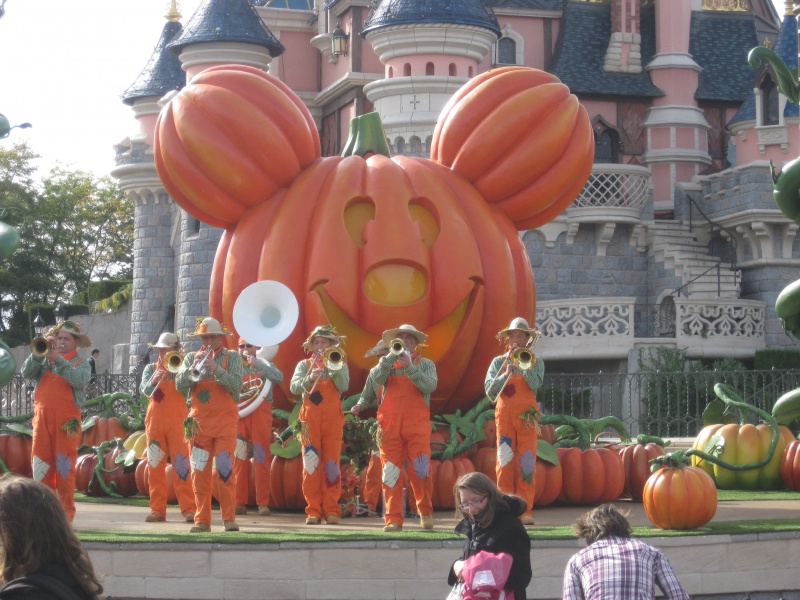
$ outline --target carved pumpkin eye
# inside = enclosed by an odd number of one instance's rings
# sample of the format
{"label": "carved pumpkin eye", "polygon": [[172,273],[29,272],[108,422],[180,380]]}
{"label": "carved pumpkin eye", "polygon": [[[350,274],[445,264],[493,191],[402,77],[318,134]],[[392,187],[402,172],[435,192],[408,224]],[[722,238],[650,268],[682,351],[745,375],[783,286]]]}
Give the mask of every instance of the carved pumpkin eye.
{"label": "carved pumpkin eye", "polygon": [[434,243],[438,237],[440,232],[440,227],[438,218],[431,203],[425,198],[414,200],[409,207],[409,211],[412,219],[418,223],[423,237],[423,242],[425,246],[430,248]]}
{"label": "carved pumpkin eye", "polygon": [[347,207],[344,212],[344,219],[346,228],[349,236],[356,247],[363,248],[365,244],[364,231],[366,224],[375,219],[375,206],[371,201],[361,200],[356,200]]}

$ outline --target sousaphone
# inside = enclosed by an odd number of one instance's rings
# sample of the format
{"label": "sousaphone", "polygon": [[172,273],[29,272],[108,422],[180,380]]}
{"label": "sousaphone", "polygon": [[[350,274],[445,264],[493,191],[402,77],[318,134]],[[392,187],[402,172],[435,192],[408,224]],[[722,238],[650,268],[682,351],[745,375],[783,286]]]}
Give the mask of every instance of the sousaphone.
{"label": "sousaphone", "polygon": [[[295,296],[288,287],[278,281],[260,281],[250,285],[241,292],[234,305],[232,317],[235,329],[247,343],[264,348],[276,345],[288,338],[295,327],[299,317],[299,307]],[[271,388],[272,382],[266,379],[257,395],[241,399],[238,404],[240,418],[249,415],[260,406]]]}

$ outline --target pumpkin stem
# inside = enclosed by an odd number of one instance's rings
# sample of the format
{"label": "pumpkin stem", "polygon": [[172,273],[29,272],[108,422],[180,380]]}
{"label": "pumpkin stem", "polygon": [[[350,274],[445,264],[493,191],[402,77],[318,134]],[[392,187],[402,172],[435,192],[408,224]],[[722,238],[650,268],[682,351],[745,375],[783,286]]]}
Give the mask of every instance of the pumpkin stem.
{"label": "pumpkin stem", "polygon": [[675,450],[676,451],[654,458],[649,461],[651,465],[651,472],[654,472],[662,468],[677,469],[683,469],[691,463],[688,452],[683,450]]}
{"label": "pumpkin stem", "polygon": [[542,415],[539,421],[541,425],[552,425],[561,426],[565,425],[570,426],[577,435],[577,440],[565,440],[559,439],[555,445],[561,447],[572,445],[576,446],[583,450],[590,448],[590,434],[587,425],[579,419],[570,415]]}
{"label": "pumpkin stem", "polygon": [[636,440],[636,444],[641,445],[646,445],[651,443],[658,445],[662,447],[666,447],[671,444],[671,440],[664,440],[663,438],[656,436],[644,434],[638,434]]}
{"label": "pumpkin stem", "polygon": [[729,385],[718,383],[713,386],[715,394],[727,405],[756,413],[768,424],[772,427],[773,432],[769,448],[766,454],[761,460],[749,463],[737,465],[730,464],[718,457],[724,452],[724,448],[719,442],[721,438],[717,435],[711,436],[703,451],[694,448],[686,452],[686,456],[697,456],[715,465],[734,471],[741,471],[759,468],[767,464],[772,460],[780,435],[779,427],[775,419],[768,413],[759,408],[744,402]]}
{"label": "pumpkin stem", "polygon": [[340,156],[358,156],[365,157],[367,153],[384,155],[390,157],[391,153],[379,114],[375,111],[351,119],[348,139]]}

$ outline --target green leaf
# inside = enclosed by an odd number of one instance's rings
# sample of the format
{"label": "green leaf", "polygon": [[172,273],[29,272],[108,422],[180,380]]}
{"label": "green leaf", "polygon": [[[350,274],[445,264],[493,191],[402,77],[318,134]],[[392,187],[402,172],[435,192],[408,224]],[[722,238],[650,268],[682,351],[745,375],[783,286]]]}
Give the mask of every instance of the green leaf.
{"label": "green leaf", "polygon": [[83,421],[81,428],[83,432],[85,432],[94,426],[98,420],[98,416],[94,415]]}
{"label": "green leaf", "polygon": [[30,427],[23,423],[12,423],[14,422],[5,424],[5,428],[16,433],[21,434],[28,435],[32,435],[33,431]]}
{"label": "green leaf", "polygon": [[558,465],[559,463],[557,452],[554,446],[545,440],[539,439],[537,443],[537,453],[536,451],[537,458],[554,465]]}
{"label": "green leaf", "polygon": [[291,438],[283,445],[276,442],[270,445],[270,451],[272,455],[287,459],[290,459],[300,455],[302,448],[300,443],[295,437]]}
{"label": "green leaf", "polygon": [[737,421],[736,417],[728,410],[726,404],[716,397],[715,399],[711,400],[702,414],[703,427],[716,424],[723,424],[736,423]]}
{"label": "green leaf", "polygon": [[133,465],[136,459],[135,453],[136,452],[132,449],[119,454],[115,459],[115,464],[122,465],[125,467],[129,467]]}

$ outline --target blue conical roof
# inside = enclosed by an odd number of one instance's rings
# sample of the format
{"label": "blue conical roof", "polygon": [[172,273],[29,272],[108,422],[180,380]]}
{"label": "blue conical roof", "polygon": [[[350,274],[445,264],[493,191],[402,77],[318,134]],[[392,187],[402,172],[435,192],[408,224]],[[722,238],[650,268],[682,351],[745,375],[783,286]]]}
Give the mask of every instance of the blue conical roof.
{"label": "blue conical roof", "polygon": [[160,97],[173,90],[180,90],[185,84],[185,74],[181,67],[180,59],[174,53],[167,51],[167,45],[181,33],[182,25],[177,21],[168,21],[163,28],[161,36],[147,64],[131,86],[122,95],[123,102],[128,105],[132,105],[136,99],[155,96]]}
{"label": "blue conical roof", "polygon": [[280,55],[286,50],[265,25],[249,0],[204,0],[185,27],[183,33],[169,45],[169,49],[178,54],[184,47],[193,44],[216,42],[232,42],[253,44],[266,48],[273,58]]}
{"label": "blue conical roof", "polygon": [[486,5],[483,0],[383,0],[378,4],[373,6],[361,33],[363,37],[367,32],[383,27],[406,24],[448,23],[483,27],[492,31],[499,37],[501,32],[497,19],[491,8]]}

